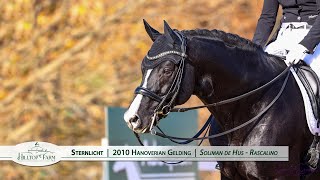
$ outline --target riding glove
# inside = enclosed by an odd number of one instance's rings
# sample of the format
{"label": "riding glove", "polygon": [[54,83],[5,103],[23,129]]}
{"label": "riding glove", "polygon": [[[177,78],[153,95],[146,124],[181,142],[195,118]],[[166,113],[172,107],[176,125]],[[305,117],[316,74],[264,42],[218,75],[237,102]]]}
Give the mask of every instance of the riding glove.
{"label": "riding glove", "polygon": [[296,63],[300,60],[303,60],[307,54],[308,53],[308,49],[302,45],[301,44],[297,44],[297,45],[293,47],[293,48],[289,50],[289,52],[286,56],[286,61],[285,61],[287,65]]}

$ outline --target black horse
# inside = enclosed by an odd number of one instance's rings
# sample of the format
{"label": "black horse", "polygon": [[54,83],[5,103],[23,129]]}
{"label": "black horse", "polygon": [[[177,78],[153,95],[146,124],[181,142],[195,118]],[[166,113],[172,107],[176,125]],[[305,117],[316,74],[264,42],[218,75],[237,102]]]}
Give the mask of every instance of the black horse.
{"label": "black horse", "polygon": [[[164,34],[160,33],[145,22],[145,29],[154,43],[142,63],[143,80],[141,85],[136,91],[136,96],[124,116],[125,120],[130,128],[137,133],[147,133],[158,122],[160,118],[170,111],[170,107],[185,103],[192,95],[196,95],[204,104],[208,104],[237,96],[266,84],[286,69],[286,65],[281,58],[266,54],[261,47],[247,40],[235,35],[216,30],[194,30],[182,31],[172,30],[165,21]],[[289,162],[219,162],[221,166],[222,177],[226,179],[300,179],[301,171],[301,166],[314,136],[309,132],[306,121],[303,100],[297,84],[291,74],[283,93],[270,109],[251,124],[227,135],[225,140],[210,140],[211,145],[248,146],[289,146]],[[286,77],[282,77],[272,85],[247,97],[234,102],[219,106],[208,108],[224,131],[231,129],[245,122],[265,109],[278,93]],[[181,73],[181,59],[186,60]],[[183,44],[187,48],[183,52]],[[210,129],[210,134],[214,133]],[[175,86],[179,83],[179,87]]]}

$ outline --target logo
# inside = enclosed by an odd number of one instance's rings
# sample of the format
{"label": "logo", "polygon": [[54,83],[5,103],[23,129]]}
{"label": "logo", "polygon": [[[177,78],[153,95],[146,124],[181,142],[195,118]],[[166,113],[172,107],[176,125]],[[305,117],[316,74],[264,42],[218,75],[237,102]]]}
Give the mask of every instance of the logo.
{"label": "logo", "polygon": [[22,143],[15,146],[15,154],[13,157],[13,161],[19,164],[29,166],[45,166],[54,164],[60,161],[60,156],[58,150],[59,150],[58,146],[55,145],[50,143],[42,142],[24,142],[26,143]]}

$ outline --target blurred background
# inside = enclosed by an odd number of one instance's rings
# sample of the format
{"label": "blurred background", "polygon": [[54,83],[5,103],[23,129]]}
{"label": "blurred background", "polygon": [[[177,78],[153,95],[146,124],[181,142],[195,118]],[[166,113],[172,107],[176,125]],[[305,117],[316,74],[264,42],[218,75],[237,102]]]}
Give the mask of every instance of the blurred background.
{"label": "blurred background", "polygon": [[[0,145],[13,145],[28,141],[44,141],[59,145],[101,145],[101,140],[104,136],[104,106],[116,106],[127,107],[132,100],[134,88],[141,82],[140,64],[152,43],[144,29],[142,18],[146,19],[152,26],[162,32],[164,18],[174,28],[181,30],[201,28],[208,29],[217,29],[236,34],[251,40],[263,5],[263,0],[113,0],[12,0],[8,1],[0,0]],[[11,162],[0,162],[0,179],[101,179],[102,173],[102,166],[100,162],[62,162],[48,167],[34,168],[22,166]],[[209,113],[205,110],[200,110],[199,125],[207,118]],[[193,96],[187,105],[195,105],[201,102]],[[211,179],[209,174],[201,174],[202,179]]]}

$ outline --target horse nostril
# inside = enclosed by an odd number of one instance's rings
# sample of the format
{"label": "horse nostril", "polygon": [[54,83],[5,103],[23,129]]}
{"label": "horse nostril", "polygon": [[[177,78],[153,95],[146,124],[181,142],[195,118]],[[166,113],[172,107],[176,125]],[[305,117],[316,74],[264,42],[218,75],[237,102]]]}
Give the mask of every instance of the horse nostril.
{"label": "horse nostril", "polygon": [[134,129],[139,128],[142,124],[140,118],[136,115],[134,115],[129,121],[133,128]]}
{"label": "horse nostril", "polygon": [[134,123],[138,121],[138,119],[139,119],[137,115],[133,115],[135,116],[130,119],[130,123]]}

